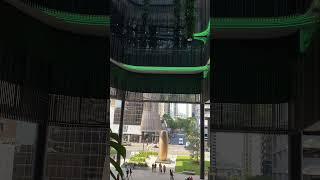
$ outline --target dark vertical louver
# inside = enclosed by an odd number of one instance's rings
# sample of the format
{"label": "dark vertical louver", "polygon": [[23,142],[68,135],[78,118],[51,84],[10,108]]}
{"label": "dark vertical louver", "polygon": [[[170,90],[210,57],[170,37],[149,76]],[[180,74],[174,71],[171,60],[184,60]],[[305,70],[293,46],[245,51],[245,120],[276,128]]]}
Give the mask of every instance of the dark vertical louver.
{"label": "dark vertical louver", "polygon": [[222,0],[224,1],[218,0],[211,0],[211,17],[263,17],[282,16],[286,16],[300,14],[304,14],[310,7],[313,0],[270,0],[266,1],[256,0]]}
{"label": "dark vertical louver", "polygon": [[31,6],[36,7],[49,8],[51,9],[63,11],[76,13],[80,14],[97,15],[109,15],[109,11],[110,9],[109,4],[109,0],[95,0],[91,1],[85,0],[70,0],[66,1],[46,0],[19,0]]}
{"label": "dark vertical louver", "polygon": [[216,40],[211,53],[214,60],[211,64],[211,121],[211,128],[217,131],[236,131],[284,133],[295,129],[291,124],[293,120],[290,117],[291,108],[289,104],[290,94],[293,90],[290,88],[292,76],[292,64],[298,59],[297,46],[297,39],[295,34],[290,36],[274,39],[252,40]]}
{"label": "dark vertical louver", "polygon": [[288,103],[274,104],[249,104],[227,103],[211,103],[211,129],[215,131],[224,131],[247,132],[254,132],[277,133],[284,133],[288,132]]}

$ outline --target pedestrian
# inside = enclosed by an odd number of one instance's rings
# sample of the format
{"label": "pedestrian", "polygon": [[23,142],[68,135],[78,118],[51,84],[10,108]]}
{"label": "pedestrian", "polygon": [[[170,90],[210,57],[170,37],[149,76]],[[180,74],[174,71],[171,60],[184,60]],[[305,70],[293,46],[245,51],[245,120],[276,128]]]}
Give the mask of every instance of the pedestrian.
{"label": "pedestrian", "polygon": [[152,172],[154,172],[154,164],[152,164]]}
{"label": "pedestrian", "polygon": [[127,167],[126,172],[126,176],[128,179],[129,173],[129,169]]}
{"label": "pedestrian", "polygon": [[157,164],[155,162],[155,171],[156,173]]}
{"label": "pedestrian", "polygon": [[130,172],[130,177],[132,177],[132,168],[130,168],[129,174]]}
{"label": "pedestrian", "polygon": [[174,177],[173,172],[170,168],[170,180],[174,180]]}
{"label": "pedestrian", "polygon": [[162,166],[160,162],[159,167],[159,172],[162,173]]}
{"label": "pedestrian", "polygon": [[166,171],[166,167],[167,166],[163,165],[163,172],[165,175]]}

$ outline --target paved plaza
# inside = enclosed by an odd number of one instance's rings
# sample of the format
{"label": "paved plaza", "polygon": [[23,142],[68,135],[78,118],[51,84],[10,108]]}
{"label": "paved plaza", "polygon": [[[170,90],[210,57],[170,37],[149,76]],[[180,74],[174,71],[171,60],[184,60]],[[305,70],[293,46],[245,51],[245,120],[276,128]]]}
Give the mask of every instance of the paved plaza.
{"label": "paved plaza", "polygon": [[[166,164],[167,170],[166,174],[163,174],[159,173],[159,170],[157,166],[157,172],[152,172],[151,169],[151,164],[152,164],[156,161],[157,157],[153,156],[149,157],[146,162],[147,162],[148,168],[144,169],[134,169],[133,171],[133,175],[127,180],[170,180],[169,173],[169,169],[175,170],[176,157],[179,156],[186,156],[191,155],[189,151],[185,149],[183,145],[169,145],[169,149],[168,150],[169,154],[168,157],[171,161],[172,163],[170,164]],[[131,145],[126,147],[127,153],[127,155],[126,162],[133,154],[143,150],[143,144],[141,143],[131,143]],[[188,175],[178,173],[174,173],[174,180],[185,180]],[[160,148],[153,148],[153,146],[149,144],[150,145],[145,144],[144,147],[145,147],[145,151],[153,151],[158,152]],[[205,159],[209,161],[210,155],[207,151],[205,154]],[[194,180],[200,180],[199,176],[192,176]],[[127,169],[123,169],[124,174],[126,170]],[[122,159],[122,163],[124,163],[123,161]]]}
{"label": "paved plaza", "polygon": [[[170,180],[169,171],[169,169],[168,168],[166,174],[162,174],[157,171],[158,172],[151,172],[151,169],[143,170],[139,170],[135,169],[134,171],[133,169],[133,173],[132,177],[130,177],[126,180]],[[185,180],[185,178],[189,175],[179,174],[174,174],[174,180]],[[198,180],[200,179],[199,176],[192,176],[194,180]],[[112,179],[111,176],[110,178]]]}
{"label": "paved plaza", "polygon": [[[169,168],[168,171],[165,173],[167,174],[162,174],[157,171],[156,173],[151,172],[151,168],[150,170],[135,170],[132,177],[128,179],[131,180],[170,180],[169,172]],[[188,175],[178,174],[174,174],[174,180],[185,180],[185,179],[187,176]],[[195,180],[199,180],[199,176],[193,176],[193,179]]]}

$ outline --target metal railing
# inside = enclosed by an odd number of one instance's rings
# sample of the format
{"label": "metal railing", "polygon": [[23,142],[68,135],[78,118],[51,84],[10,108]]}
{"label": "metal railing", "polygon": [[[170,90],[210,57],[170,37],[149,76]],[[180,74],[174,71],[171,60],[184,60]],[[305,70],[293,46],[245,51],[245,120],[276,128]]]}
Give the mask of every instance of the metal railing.
{"label": "metal railing", "polygon": [[205,65],[209,59],[210,55],[209,48],[209,44],[203,44],[203,42],[194,40],[193,42],[183,42],[179,45],[175,46],[172,40],[167,41],[158,39],[149,40],[145,37],[133,39],[130,39],[126,37],[121,38],[113,36],[111,42],[112,43],[111,50],[111,58],[119,62],[126,64],[140,66],[162,66],[187,67],[201,66]]}

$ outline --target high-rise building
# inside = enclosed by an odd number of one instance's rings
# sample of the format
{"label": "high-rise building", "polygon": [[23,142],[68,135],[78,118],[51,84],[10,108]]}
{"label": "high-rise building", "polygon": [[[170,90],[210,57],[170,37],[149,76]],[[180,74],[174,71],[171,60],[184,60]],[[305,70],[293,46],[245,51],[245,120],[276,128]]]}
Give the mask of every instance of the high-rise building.
{"label": "high-rise building", "polygon": [[220,178],[224,179],[231,178],[231,176],[237,176],[241,175],[241,164],[242,158],[243,152],[242,154],[243,149],[240,147],[243,147],[243,138],[242,134],[236,133],[213,132],[211,130],[210,135],[210,150],[211,162],[210,162],[212,173],[213,171],[217,179]]}
{"label": "high-rise building", "polygon": [[14,173],[13,174],[14,160],[15,154],[16,134],[16,123],[17,122],[3,119],[0,119],[0,175],[1,179],[8,180],[12,180]]}
{"label": "high-rise building", "polygon": [[171,103],[169,104],[168,105],[168,112],[172,118],[173,116],[174,120],[176,118],[183,118],[192,117],[193,115],[193,105],[191,104],[172,103]]}
{"label": "high-rise building", "polygon": [[158,107],[159,105],[159,114],[162,121],[162,119],[163,115],[167,113],[166,107],[165,103],[159,103]]}
{"label": "high-rise building", "polygon": [[[143,105],[143,109],[141,125],[141,132],[146,133],[150,133],[154,136],[150,139],[154,139],[153,137],[157,137],[162,129],[161,124],[159,110],[159,103],[147,103],[146,101]],[[154,140],[150,140],[153,142],[154,142]]]}
{"label": "high-rise building", "polygon": [[261,158],[262,163],[261,166],[261,171],[263,176],[267,176],[271,177],[272,175],[272,135],[262,135],[261,153],[262,157]]}
{"label": "high-rise building", "polygon": [[[143,103],[139,102],[125,102],[124,117],[124,125],[139,125],[141,124],[143,108]],[[114,109],[114,119],[113,123],[115,124],[119,124],[120,120],[121,110],[121,104],[122,102],[118,100],[114,100],[112,101],[116,101]]]}
{"label": "high-rise building", "polygon": [[192,104],[192,117],[195,117],[197,119],[198,125],[200,121],[200,105],[198,104]]}
{"label": "high-rise building", "polygon": [[[123,137],[125,141],[131,141],[138,142],[140,139],[142,135],[141,129],[141,125],[143,110],[143,103],[137,102],[126,102],[124,112],[123,132],[124,136]],[[110,114],[110,127],[113,132],[118,133],[121,113],[121,101],[119,100],[111,99]]]}
{"label": "high-rise building", "polygon": [[36,130],[36,124],[18,121],[15,121],[11,119],[0,119],[0,175],[1,179],[8,180],[17,180],[21,179],[32,180],[32,170],[34,154],[34,146],[36,138],[35,134]]}
{"label": "high-rise building", "polygon": [[261,139],[261,135],[257,134],[253,134],[245,133],[243,136],[243,146],[242,165],[242,173],[244,177],[249,176],[257,176],[262,175],[261,170],[262,161],[261,160],[262,155],[261,150],[261,143],[262,143]]}
{"label": "high-rise building", "polygon": [[276,135],[272,136],[272,179],[275,180],[289,180],[288,177],[288,136],[286,135]]}
{"label": "high-rise building", "polygon": [[[124,139],[130,142],[130,141],[141,142],[143,133],[151,133],[153,137],[157,137],[159,133],[162,128],[161,118],[165,112],[165,108],[164,104],[159,103],[137,102],[125,102],[123,129]],[[121,101],[117,100],[111,100],[110,117],[110,126],[113,132],[118,132],[120,120],[121,106]],[[148,138],[153,139],[155,138]],[[149,140],[152,141],[154,140]]]}
{"label": "high-rise building", "polygon": [[216,133],[212,132],[210,132],[210,139],[209,137],[210,143],[209,141],[210,149],[210,172],[212,172],[212,174],[215,174],[217,169],[217,165],[216,150]]}
{"label": "high-rise building", "polygon": [[51,127],[49,130],[48,140],[47,161],[47,177],[50,179],[70,179],[75,178],[80,180],[97,179],[101,179],[103,173],[103,169],[105,164],[106,150],[106,133],[104,128],[81,128],[55,127]]}
{"label": "high-rise building", "polygon": [[16,121],[12,121],[5,119],[0,119],[0,144],[15,144],[16,140]]}
{"label": "high-rise building", "polygon": [[205,104],[204,107],[204,137],[206,141],[209,137],[210,138],[209,136],[210,132],[209,127],[210,129],[209,125],[210,125],[209,121],[210,123],[210,101],[209,104]]}

